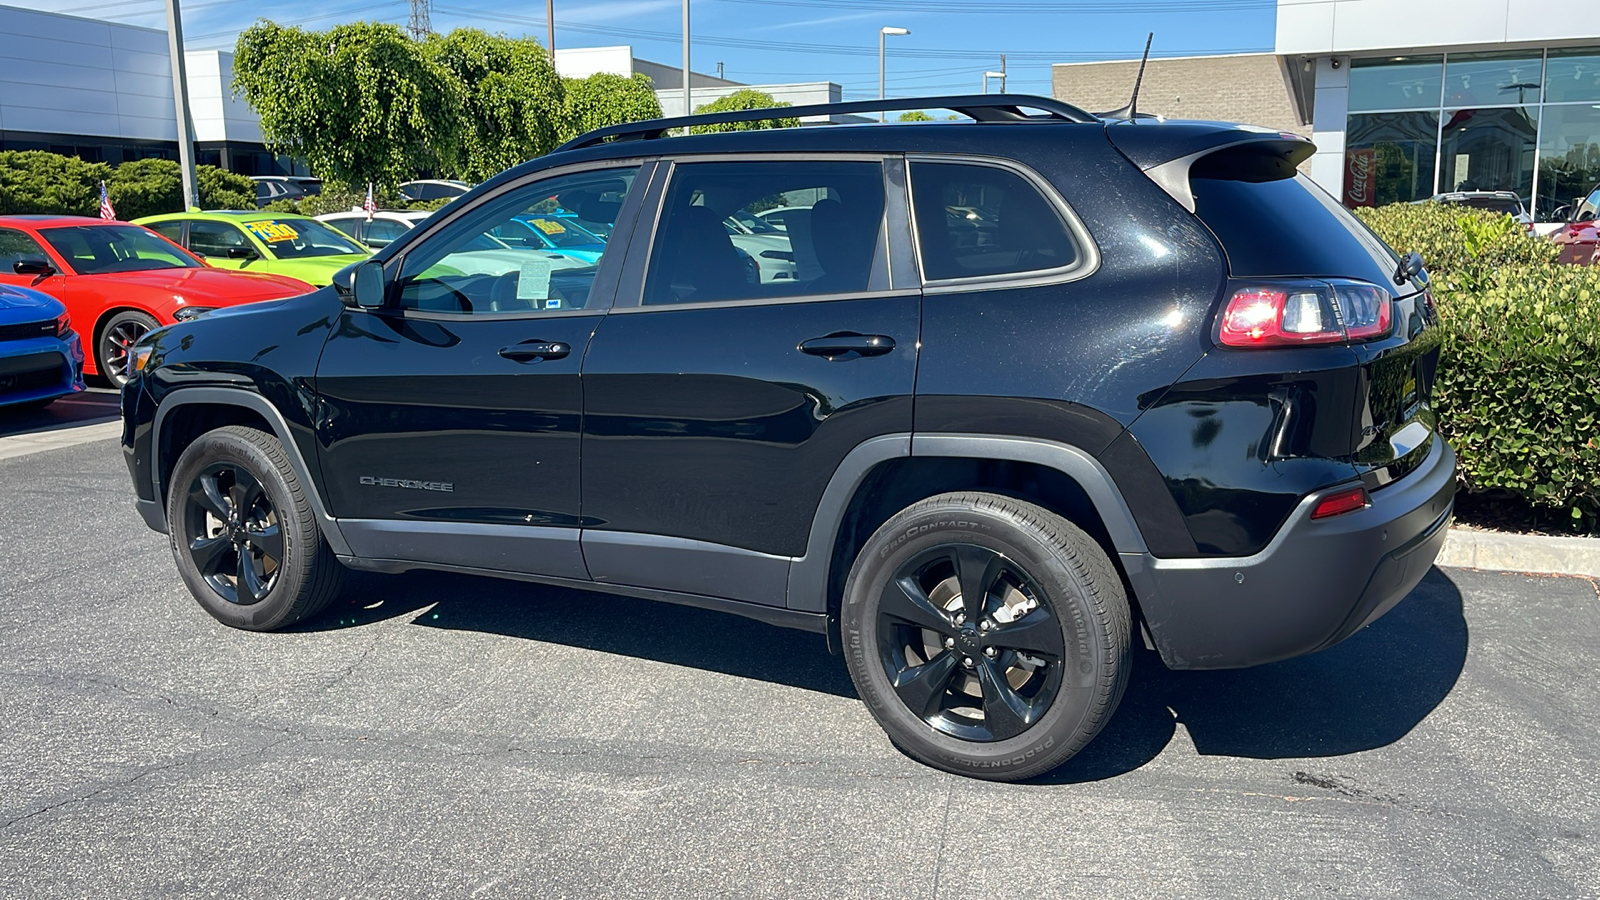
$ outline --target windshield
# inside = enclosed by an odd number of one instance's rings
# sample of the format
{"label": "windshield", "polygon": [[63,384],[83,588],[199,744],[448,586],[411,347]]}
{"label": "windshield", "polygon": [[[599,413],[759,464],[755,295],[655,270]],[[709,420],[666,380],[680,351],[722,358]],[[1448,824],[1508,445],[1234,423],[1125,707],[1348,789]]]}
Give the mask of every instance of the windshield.
{"label": "windshield", "polygon": [[279,259],[294,259],[349,254],[367,255],[367,251],[334,230],[315,220],[294,218],[296,219],[267,219],[244,222],[243,227],[268,247],[272,254]]}
{"label": "windshield", "polygon": [[588,231],[571,219],[540,215],[518,217],[520,221],[536,230],[553,246],[559,248],[569,248],[596,245],[604,243],[601,238]]}
{"label": "windshield", "polygon": [[133,225],[84,225],[41,229],[40,234],[70,265],[78,274],[86,275],[177,268],[202,268],[201,263],[173,245],[142,227]]}

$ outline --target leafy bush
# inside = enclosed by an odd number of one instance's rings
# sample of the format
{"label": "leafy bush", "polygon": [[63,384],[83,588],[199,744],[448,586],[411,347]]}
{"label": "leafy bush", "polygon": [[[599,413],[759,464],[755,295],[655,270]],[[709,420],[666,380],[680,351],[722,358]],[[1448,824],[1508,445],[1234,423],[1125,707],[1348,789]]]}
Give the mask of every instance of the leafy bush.
{"label": "leafy bush", "polygon": [[100,163],[89,163],[78,158],[41,151],[2,151],[0,155],[0,214],[35,214],[98,215],[99,183],[110,176],[110,167]]}
{"label": "leafy bush", "polygon": [[639,72],[629,77],[610,73],[597,73],[583,79],[565,79],[563,109],[564,126],[563,141],[601,127],[660,118],[662,113],[650,79]]}
{"label": "leafy bush", "polygon": [[1459,454],[1461,483],[1470,491],[1503,489],[1537,507],[1569,510],[1573,523],[1593,531],[1600,518],[1600,383],[1594,376],[1600,369],[1600,268],[1550,265],[1519,265],[1492,272],[1481,290],[1456,293],[1441,308],[1446,333],[1435,400],[1444,434]]}
{"label": "leafy bush", "polygon": [[[790,103],[777,101],[769,94],[751,89],[743,89],[696,108],[694,114],[703,114],[734,111],[790,107]],[[693,134],[702,134],[723,132],[794,127],[801,126],[798,118],[784,117],[782,118],[694,126],[689,130]]]}
{"label": "leafy bush", "polygon": [[1530,235],[1509,216],[1455,205],[1432,203],[1416,204],[1398,203],[1376,208],[1359,208],[1355,214],[1399,253],[1420,252],[1437,293],[1468,289],[1484,284],[1491,273],[1506,266],[1538,266],[1554,264],[1558,251],[1551,242]]}
{"label": "leafy bush", "polygon": [[[42,151],[17,151],[0,153],[0,214],[30,213],[99,216],[99,184],[102,179],[119,219],[126,221],[145,216],[183,210],[180,167],[176,161],[157,159],[132,160],[115,167]],[[196,173],[203,208],[254,208],[254,187],[249,178],[209,166],[199,166]]]}
{"label": "leafy bush", "polygon": [[1398,252],[1421,252],[1429,272],[1444,332],[1440,366],[1434,396],[1440,430],[1458,454],[1460,482],[1468,492],[1505,492],[1533,506],[1562,512],[1573,526],[1594,531],[1600,520],[1600,385],[1593,374],[1600,370],[1600,269],[1558,265],[1556,246],[1529,234],[1509,216],[1439,204],[1394,204],[1356,214]]}

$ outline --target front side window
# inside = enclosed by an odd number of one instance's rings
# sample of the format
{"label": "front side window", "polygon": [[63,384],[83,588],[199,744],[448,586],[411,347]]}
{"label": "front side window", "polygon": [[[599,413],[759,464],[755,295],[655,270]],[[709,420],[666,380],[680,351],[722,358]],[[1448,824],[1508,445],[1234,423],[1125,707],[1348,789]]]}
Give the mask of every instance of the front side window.
{"label": "front side window", "polygon": [[7,228],[0,228],[0,267],[0,274],[11,274],[15,263],[22,260],[48,260],[49,256],[31,236],[21,231]]}
{"label": "front side window", "polygon": [[587,308],[588,296],[604,247],[600,247],[592,259],[568,256],[532,243],[516,243],[493,236],[531,235],[526,219],[550,214],[559,208],[578,210],[583,217],[613,226],[638,173],[637,166],[584,172],[542,180],[510,191],[484,203],[407,249],[397,289],[400,308],[442,313],[475,314],[533,313]]}
{"label": "front side window", "polygon": [[912,197],[925,279],[932,281],[987,276],[1011,276],[1072,266],[1079,261],[1079,252],[1062,216],[1034,185],[1012,170],[970,163],[913,162],[910,168]]}
{"label": "front side window", "polygon": [[81,275],[88,275],[175,268],[199,268],[201,263],[141,226],[131,225],[86,225],[42,229],[39,234]]}
{"label": "front side window", "polygon": [[407,225],[397,221],[386,219],[375,219],[369,222],[365,223],[364,236],[369,245],[375,247],[385,246],[403,236],[409,229]]}
{"label": "front side window", "polygon": [[[858,293],[887,287],[883,238],[885,195],[881,163],[864,161],[774,161],[681,164],[676,167],[652,253],[643,303],[653,305],[772,299],[800,296]],[[736,223],[762,210],[786,207],[786,232],[747,234]]]}
{"label": "front side window", "polygon": [[236,248],[254,250],[245,234],[236,226],[228,222],[205,221],[192,221],[189,227],[189,247],[191,251],[205,257],[222,259],[229,258],[231,250]]}

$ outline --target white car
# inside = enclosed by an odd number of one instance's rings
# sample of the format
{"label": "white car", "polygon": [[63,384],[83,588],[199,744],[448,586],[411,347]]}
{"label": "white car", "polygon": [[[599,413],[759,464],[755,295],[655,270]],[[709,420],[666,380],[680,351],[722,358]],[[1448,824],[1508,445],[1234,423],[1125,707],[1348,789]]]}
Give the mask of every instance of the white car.
{"label": "white car", "polygon": [[[451,267],[471,275],[499,275],[520,270],[522,265],[532,259],[550,259],[552,271],[585,267],[591,264],[561,254],[543,250],[521,249],[510,246],[488,234],[483,234],[451,256]],[[358,207],[348,212],[325,214],[316,218],[375,250],[388,245],[432,215],[427,211],[376,211],[369,222],[366,212]]]}
{"label": "white car", "polygon": [[398,190],[409,201],[424,201],[459,197],[470,190],[472,186],[463,181],[434,179],[425,179],[401,183]]}
{"label": "white car", "polygon": [[759,232],[744,221],[742,216],[736,214],[724,220],[724,228],[734,246],[753,261],[761,284],[777,281],[791,281],[795,279],[796,263],[790,235],[768,228]]}

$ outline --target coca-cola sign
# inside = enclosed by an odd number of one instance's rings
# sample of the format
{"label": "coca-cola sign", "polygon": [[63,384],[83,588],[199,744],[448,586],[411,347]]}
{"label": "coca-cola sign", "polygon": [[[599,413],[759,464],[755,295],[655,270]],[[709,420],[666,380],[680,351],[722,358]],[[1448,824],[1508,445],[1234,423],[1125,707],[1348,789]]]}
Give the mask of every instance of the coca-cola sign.
{"label": "coca-cola sign", "polygon": [[1375,206],[1376,152],[1374,148],[1347,150],[1346,157],[1345,190],[1345,204],[1350,207]]}

